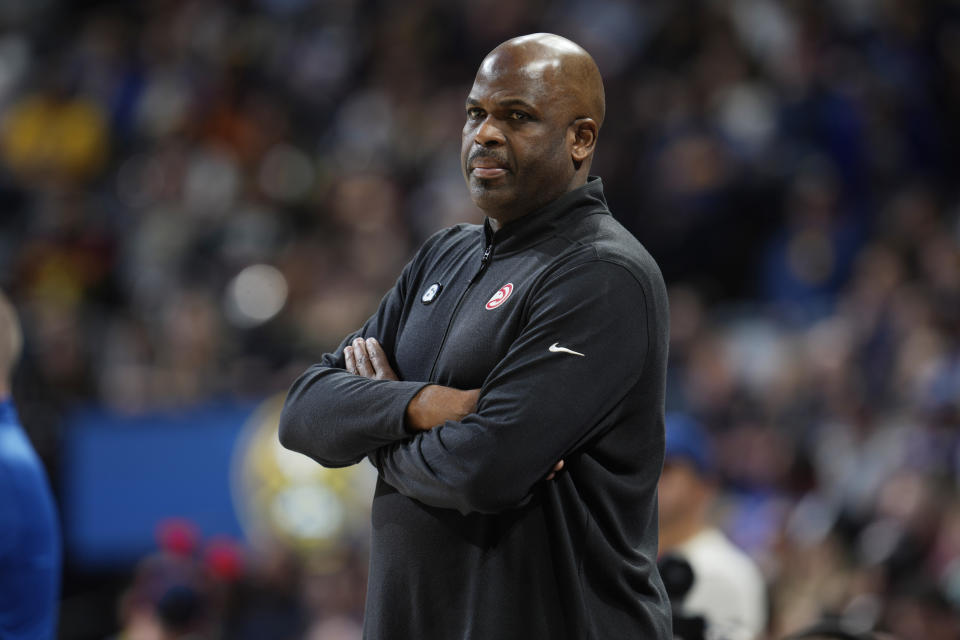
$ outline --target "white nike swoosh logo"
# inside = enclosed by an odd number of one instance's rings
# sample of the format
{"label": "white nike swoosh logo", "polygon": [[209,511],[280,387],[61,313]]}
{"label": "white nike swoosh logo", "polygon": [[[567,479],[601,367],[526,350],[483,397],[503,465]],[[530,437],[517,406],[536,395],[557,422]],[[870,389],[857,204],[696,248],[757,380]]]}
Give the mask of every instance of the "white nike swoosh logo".
{"label": "white nike swoosh logo", "polygon": [[564,347],[559,347],[556,342],[550,346],[549,349],[550,352],[561,352],[583,357],[585,355],[583,354]]}

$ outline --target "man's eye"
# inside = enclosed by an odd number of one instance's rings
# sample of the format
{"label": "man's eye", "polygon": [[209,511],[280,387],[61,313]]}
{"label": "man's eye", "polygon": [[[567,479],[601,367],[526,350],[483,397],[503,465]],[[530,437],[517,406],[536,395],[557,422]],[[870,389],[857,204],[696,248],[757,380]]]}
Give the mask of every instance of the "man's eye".
{"label": "man's eye", "polygon": [[524,112],[520,111],[511,111],[509,115],[510,118],[516,120],[527,120],[531,117]]}
{"label": "man's eye", "polygon": [[476,108],[467,109],[467,117],[471,119],[477,119],[482,117],[483,113],[482,109]]}

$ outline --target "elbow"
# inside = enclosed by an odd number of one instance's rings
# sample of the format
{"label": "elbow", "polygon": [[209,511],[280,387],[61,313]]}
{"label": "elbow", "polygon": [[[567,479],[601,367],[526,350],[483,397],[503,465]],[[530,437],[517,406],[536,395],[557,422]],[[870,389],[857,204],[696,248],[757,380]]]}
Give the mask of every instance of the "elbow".
{"label": "elbow", "polygon": [[284,448],[306,455],[324,467],[345,467],[359,462],[367,454],[348,447],[350,440],[338,427],[337,422],[326,408],[330,405],[329,393],[324,393],[315,385],[325,367],[314,365],[294,382],[285,399],[278,425],[278,440]]}
{"label": "elbow", "polygon": [[307,454],[304,447],[305,443],[302,436],[303,430],[298,420],[289,409],[289,406],[285,406],[280,417],[278,429],[278,436],[280,444],[285,448],[294,451]]}
{"label": "elbow", "polygon": [[306,453],[303,448],[306,444],[306,436],[309,432],[305,425],[308,409],[303,400],[303,391],[311,379],[311,368],[293,383],[284,401],[279,419],[278,430],[279,441],[282,446],[295,452]]}
{"label": "elbow", "polygon": [[280,414],[278,428],[278,437],[281,445],[288,449],[303,453],[302,448],[304,444],[304,413],[297,403],[296,395],[291,391],[285,400]]}
{"label": "elbow", "polygon": [[278,436],[280,444],[285,448],[296,451],[297,445],[296,430],[292,421],[289,417],[285,408],[281,414],[278,429]]}
{"label": "elbow", "polygon": [[315,433],[292,411],[286,406],[281,414],[278,429],[278,438],[281,445],[287,449],[308,456],[322,466],[330,468],[347,467],[360,461],[362,456],[358,459],[354,456],[338,455],[330,440],[321,433]]}

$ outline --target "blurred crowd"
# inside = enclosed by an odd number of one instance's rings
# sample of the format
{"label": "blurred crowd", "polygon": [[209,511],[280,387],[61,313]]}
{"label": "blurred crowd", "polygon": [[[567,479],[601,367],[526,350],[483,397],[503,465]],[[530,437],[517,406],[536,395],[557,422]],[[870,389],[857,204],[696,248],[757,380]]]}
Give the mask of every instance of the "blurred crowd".
{"label": "blurred crowd", "polygon": [[[208,640],[216,638],[235,640],[291,639],[318,640],[354,640],[360,637],[366,578],[366,551],[345,545],[322,563],[303,564],[298,558],[279,547],[254,553],[227,539],[203,540],[195,526],[187,520],[172,518],[160,523],[157,530],[158,549],[139,562],[116,604],[117,632],[106,640]],[[61,637],[94,637],[97,626],[76,619],[76,628],[61,631]]]}
{"label": "blurred crowd", "polygon": [[[672,319],[669,408],[695,416],[710,432],[724,486],[716,520],[760,565],[771,593],[771,639],[830,615],[859,630],[880,627],[906,640],[960,638],[960,162],[960,3],[949,0],[570,0],[518,2],[415,0],[144,0],[140,2],[10,0],[0,3],[0,283],[21,310],[28,348],[14,387],[23,420],[55,479],[63,417],[72,407],[93,402],[123,412],[186,405],[210,398],[259,398],[283,390],[303,368],[364,320],[422,239],[445,224],[480,220],[464,189],[457,159],[464,101],[479,61],[497,43],[524,32],[549,31],[573,38],[594,55],[605,78],[608,110],[593,171],[604,179],[611,210],[657,257],[670,288]],[[270,569],[250,574],[259,591],[289,598],[298,617],[290,637],[332,619],[330,637],[357,637],[357,559],[341,571],[292,581],[304,589],[284,595]],[[349,596],[337,612],[305,604],[328,576],[342,576]]]}

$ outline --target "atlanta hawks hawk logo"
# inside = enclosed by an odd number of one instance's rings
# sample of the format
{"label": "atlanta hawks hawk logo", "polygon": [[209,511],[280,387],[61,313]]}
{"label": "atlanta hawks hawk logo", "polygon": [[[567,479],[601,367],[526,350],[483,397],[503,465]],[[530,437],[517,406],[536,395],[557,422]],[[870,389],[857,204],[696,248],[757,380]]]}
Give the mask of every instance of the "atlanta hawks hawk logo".
{"label": "atlanta hawks hawk logo", "polygon": [[485,306],[488,311],[496,308],[503,304],[511,294],[514,288],[513,283],[507,283],[498,290],[488,301]]}

